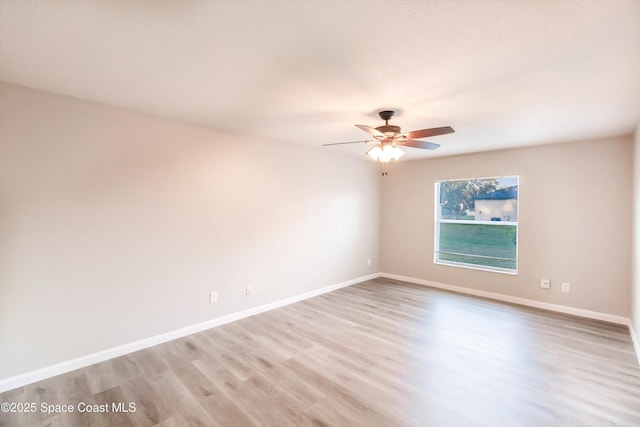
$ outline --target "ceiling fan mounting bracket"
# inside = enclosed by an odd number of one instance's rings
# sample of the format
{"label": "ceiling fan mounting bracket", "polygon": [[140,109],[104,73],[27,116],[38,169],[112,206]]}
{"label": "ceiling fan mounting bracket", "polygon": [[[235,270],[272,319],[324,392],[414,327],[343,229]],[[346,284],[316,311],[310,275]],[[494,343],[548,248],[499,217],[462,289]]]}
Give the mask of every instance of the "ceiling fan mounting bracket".
{"label": "ceiling fan mounting bracket", "polygon": [[378,113],[379,117],[386,122],[387,122],[394,116],[395,112],[396,111],[390,110],[383,110]]}

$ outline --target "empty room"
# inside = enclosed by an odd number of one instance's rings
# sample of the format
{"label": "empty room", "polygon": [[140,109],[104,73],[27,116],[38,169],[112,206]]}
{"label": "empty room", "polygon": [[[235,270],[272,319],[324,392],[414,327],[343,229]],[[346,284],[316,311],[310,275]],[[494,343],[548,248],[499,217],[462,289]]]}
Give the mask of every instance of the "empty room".
{"label": "empty room", "polygon": [[453,427],[640,426],[640,3],[636,0],[410,0],[404,1],[232,0],[0,0],[0,426],[439,426]]}

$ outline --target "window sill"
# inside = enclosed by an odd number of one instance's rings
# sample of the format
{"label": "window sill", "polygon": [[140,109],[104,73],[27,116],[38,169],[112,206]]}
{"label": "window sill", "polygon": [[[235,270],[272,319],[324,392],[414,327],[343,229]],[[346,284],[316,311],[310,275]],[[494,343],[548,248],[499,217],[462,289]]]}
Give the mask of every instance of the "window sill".
{"label": "window sill", "polygon": [[434,261],[434,264],[455,267],[476,270],[511,275],[516,275],[518,274],[517,270],[505,269],[494,267],[483,266],[470,264],[445,261]]}

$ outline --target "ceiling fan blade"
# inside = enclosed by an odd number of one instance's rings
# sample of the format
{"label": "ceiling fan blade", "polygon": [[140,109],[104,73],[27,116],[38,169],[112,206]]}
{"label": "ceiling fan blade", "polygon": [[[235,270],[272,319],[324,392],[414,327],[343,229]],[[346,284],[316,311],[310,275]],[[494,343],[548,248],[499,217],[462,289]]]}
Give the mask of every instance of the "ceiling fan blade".
{"label": "ceiling fan blade", "polygon": [[409,132],[402,134],[408,139],[417,139],[435,136],[447,134],[455,132],[453,128],[448,126],[442,127],[419,130]]}
{"label": "ceiling fan blade", "polygon": [[398,145],[423,149],[434,150],[441,146],[440,145],[434,143],[408,139],[410,140],[398,141],[395,143]]}
{"label": "ceiling fan blade", "polygon": [[341,145],[346,144],[365,143],[376,142],[378,141],[365,140],[361,140],[359,141],[341,142],[336,143],[332,143],[322,144],[322,146],[326,146]]}
{"label": "ceiling fan blade", "polygon": [[385,139],[386,135],[376,129],[366,125],[354,125],[357,127],[373,136],[378,139]]}

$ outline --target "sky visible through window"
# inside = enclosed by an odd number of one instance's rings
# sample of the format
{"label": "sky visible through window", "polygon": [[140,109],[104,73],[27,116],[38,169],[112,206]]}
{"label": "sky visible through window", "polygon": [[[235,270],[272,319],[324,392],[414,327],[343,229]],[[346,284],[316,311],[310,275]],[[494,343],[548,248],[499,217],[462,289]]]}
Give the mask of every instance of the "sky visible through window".
{"label": "sky visible through window", "polygon": [[499,188],[509,187],[518,185],[518,177],[516,176],[509,176],[511,177],[507,177],[497,178]]}

